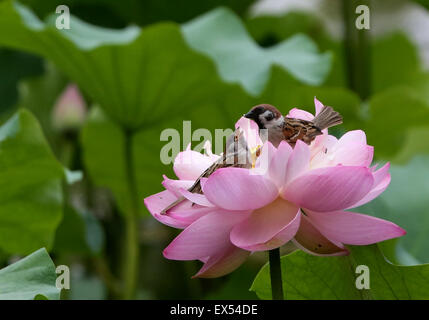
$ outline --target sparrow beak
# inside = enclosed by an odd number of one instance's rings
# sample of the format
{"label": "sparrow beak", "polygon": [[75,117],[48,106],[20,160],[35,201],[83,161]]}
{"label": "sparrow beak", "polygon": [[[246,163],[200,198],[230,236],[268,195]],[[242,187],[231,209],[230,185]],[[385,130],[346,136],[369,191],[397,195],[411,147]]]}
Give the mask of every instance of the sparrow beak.
{"label": "sparrow beak", "polygon": [[250,111],[244,115],[244,117],[249,119],[256,120],[257,120],[257,115],[252,111]]}

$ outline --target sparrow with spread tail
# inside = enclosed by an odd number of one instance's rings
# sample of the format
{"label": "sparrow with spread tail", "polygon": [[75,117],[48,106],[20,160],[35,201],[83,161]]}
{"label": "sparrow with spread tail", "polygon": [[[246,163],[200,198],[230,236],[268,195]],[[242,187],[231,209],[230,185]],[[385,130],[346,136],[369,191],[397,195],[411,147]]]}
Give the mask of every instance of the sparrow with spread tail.
{"label": "sparrow with spread tail", "polygon": [[[293,148],[297,141],[301,140],[309,145],[318,135],[321,135],[323,130],[342,123],[342,118],[340,114],[328,106],[324,106],[317,116],[311,121],[303,120],[294,118],[284,117],[277,108],[268,104],[261,104],[253,107],[243,116],[256,122],[260,130],[266,129],[268,134],[268,140],[277,148],[281,141],[287,141]],[[247,147],[247,143],[238,128],[227,140],[222,156],[207,169],[202,174],[188,190],[190,193],[202,193],[201,186],[201,178],[207,178],[215,171],[220,168],[231,167],[250,168],[253,164],[250,160],[249,151]],[[186,198],[182,196],[161,211],[161,214],[165,214],[172,208],[183,202]]]}

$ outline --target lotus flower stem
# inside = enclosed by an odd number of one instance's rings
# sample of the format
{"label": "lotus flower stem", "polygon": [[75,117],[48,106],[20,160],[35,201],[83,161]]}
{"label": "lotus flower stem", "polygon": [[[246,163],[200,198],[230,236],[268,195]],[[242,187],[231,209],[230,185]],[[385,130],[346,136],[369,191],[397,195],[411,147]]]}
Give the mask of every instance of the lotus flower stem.
{"label": "lotus flower stem", "polygon": [[271,280],[272,298],[274,300],[284,300],[282,281],[281,263],[280,258],[280,250],[278,247],[277,249],[269,250],[269,254],[270,276]]}
{"label": "lotus flower stem", "polygon": [[139,243],[138,238],[138,225],[139,209],[137,187],[135,179],[135,174],[132,150],[132,144],[133,132],[125,130],[124,148],[125,166],[127,183],[131,206],[130,211],[125,214],[126,231],[125,238],[125,257],[123,269],[124,274],[123,275],[124,283],[123,298],[126,299],[131,299],[135,298],[138,276]]}
{"label": "lotus flower stem", "polygon": [[353,90],[364,100],[370,96],[371,92],[371,65],[370,42],[370,30],[357,30],[355,23],[357,16],[355,10],[360,5],[366,5],[370,8],[371,0],[342,0],[343,10],[343,14],[345,29],[345,46],[346,64],[349,87]]}

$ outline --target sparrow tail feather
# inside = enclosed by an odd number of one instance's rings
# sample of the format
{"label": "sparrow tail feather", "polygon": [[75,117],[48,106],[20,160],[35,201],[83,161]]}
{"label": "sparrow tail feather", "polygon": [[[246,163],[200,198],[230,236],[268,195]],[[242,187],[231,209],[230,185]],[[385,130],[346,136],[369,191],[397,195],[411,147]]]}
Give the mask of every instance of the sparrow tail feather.
{"label": "sparrow tail feather", "polygon": [[320,113],[313,119],[313,124],[321,130],[323,130],[333,126],[341,124],[343,121],[342,116],[331,107],[327,106],[324,106]]}

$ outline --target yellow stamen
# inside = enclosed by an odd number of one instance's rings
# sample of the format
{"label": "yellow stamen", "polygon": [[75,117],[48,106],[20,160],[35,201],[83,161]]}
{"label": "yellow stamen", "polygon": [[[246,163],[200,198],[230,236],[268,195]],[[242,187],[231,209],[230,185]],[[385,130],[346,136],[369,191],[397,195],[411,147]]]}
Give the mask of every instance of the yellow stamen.
{"label": "yellow stamen", "polygon": [[255,147],[250,149],[252,164],[252,169],[256,168],[255,167],[256,161],[259,156],[260,156],[261,152],[261,146],[259,145]]}

